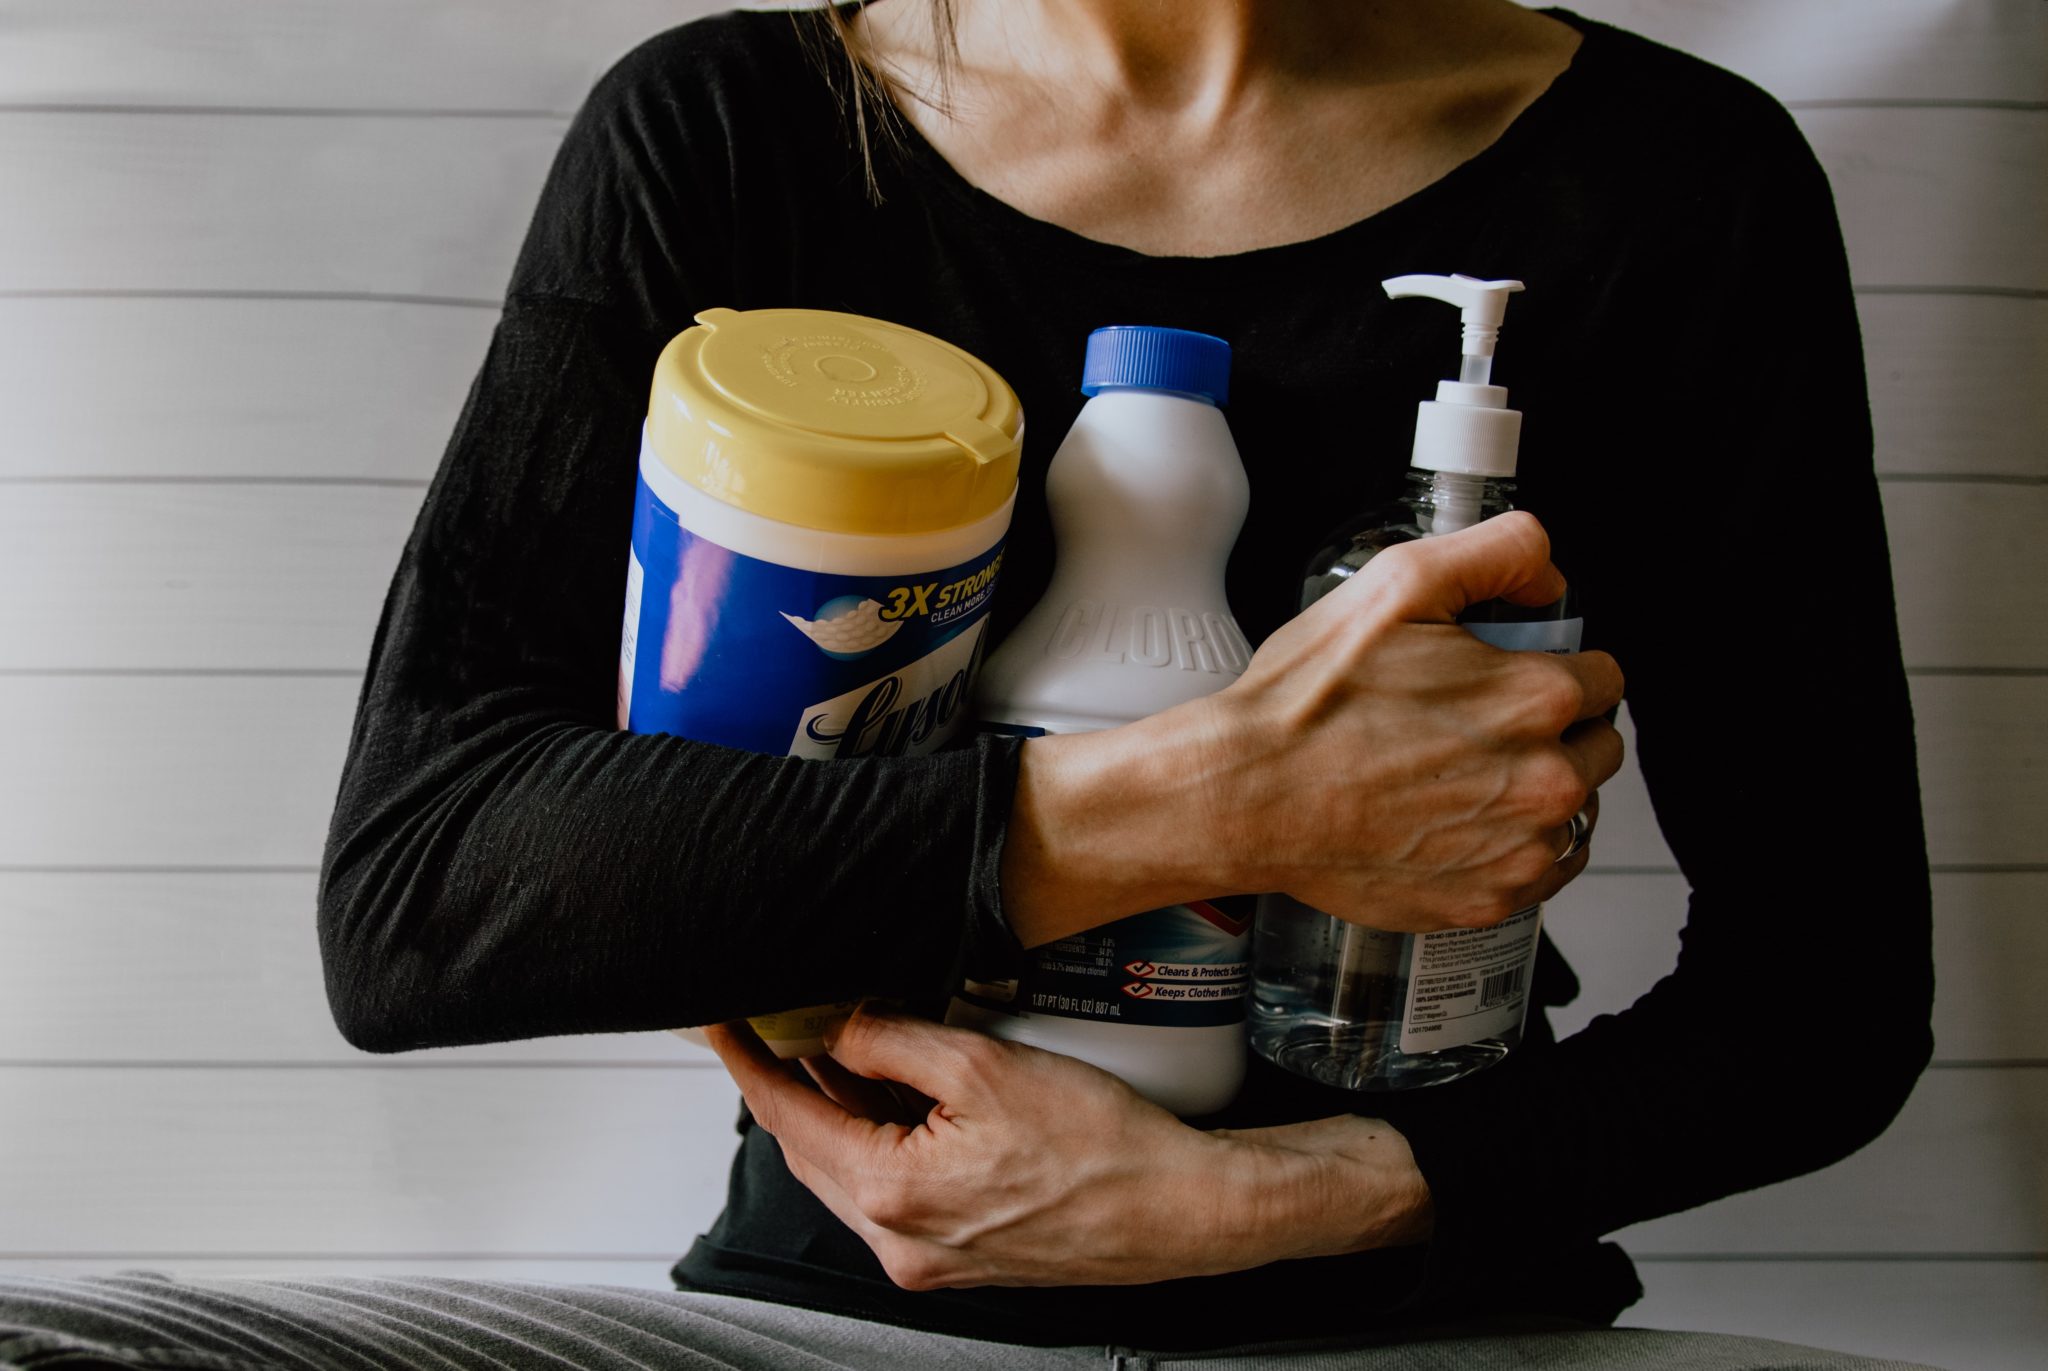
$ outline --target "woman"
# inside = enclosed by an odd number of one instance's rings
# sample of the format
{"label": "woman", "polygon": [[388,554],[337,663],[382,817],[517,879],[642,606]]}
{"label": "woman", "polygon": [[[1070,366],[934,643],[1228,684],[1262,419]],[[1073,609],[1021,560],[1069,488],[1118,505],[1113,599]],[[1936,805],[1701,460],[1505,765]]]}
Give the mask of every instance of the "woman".
{"label": "woman", "polygon": [[[660,35],[617,66],[578,116],[547,185],[490,351],[392,588],[363,699],[324,870],[320,927],[336,1018],[368,1051],[704,1022],[869,993],[940,1003],[959,975],[1071,930],[1184,897],[1279,888],[1359,922],[1427,929],[1491,920],[1575,876],[1564,824],[1620,762],[1609,711],[1625,664],[1646,779],[1694,898],[1680,967],[1629,1009],[1556,1044],[1538,1014],[1518,1056],[1465,1082],[1361,1102],[1262,1066],[1230,1114],[1190,1127],[1080,1064],[894,1015],[858,1015],[808,1086],[777,1069],[742,1029],[717,1037],[752,1106],[725,1215],[676,1268],[680,1295],[514,1290],[449,1283],[332,1283],[316,1301],[258,1282],[174,1290],[229,1318],[263,1309],[373,1356],[386,1332],[354,1310],[404,1303],[407,1334],[480,1361],[536,1345],[585,1363],[678,1348],[774,1364],[1088,1365],[1114,1347],[1387,1346],[1429,1330],[1516,1365],[1505,1330],[1566,1338],[1575,1364],[1755,1365],[1747,1343],[1601,1331],[1640,1291],[1609,1231],[1830,1163],[1877,1135],[1929,1055],[1926,868],[1852,305],[1826,183],[1784,112],[1737,79],[1599,24],[1494,0],[1335,5],[1309,0],[890,0],[817,18],[738,13]],[[655,353],[698,309],[792,304],[870,313],[937,333],[989,361],[1018,387],[1032,424],[995,631],[1015,622],[1050,574],[1043,466],[1074,414],[1080,341],[1099,323],[1161,323],[1222,334],[1237,350],[1231,413],[1254,493],[1228,587],[1259,654],[1243,681],[1209,702],[1110,733],[818,767],[609,728],[636,428]],[[1375,283],[1400,271],[1456,271],[1526,280],[1499,375],[1529,416],[1521,491],[1549,532],[1513,516],[1376,566],[1287,628],[1300,566],[1330,524],[1397,487],[1414,408],[1449,358],[1442,320],[1386,305]],[[1498,655],[1442,627],[1470,599],[1555,596],[1552,545],[1587,607],[1590,651],[1572,662]],[[1818,812],[1845,853],[1774,863],[1778,827]],[[1538,1005],[1569,1000],[1571,974],[1553,952],[1539,966]],[[876,1080],[904,1082],[940,1106],[906,1122]],[[1781,521],[1778,483],[1828,498]]]}

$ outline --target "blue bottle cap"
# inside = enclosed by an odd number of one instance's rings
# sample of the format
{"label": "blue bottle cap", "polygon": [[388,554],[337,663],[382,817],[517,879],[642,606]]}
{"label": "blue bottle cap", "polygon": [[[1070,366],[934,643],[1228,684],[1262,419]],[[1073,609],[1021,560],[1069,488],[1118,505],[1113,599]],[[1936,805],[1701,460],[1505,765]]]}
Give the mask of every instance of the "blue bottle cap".
{"label": "blue bottle cap", "polygon": [[1212,335],[1173,328],[1142,326],[1112,326],[1095,329],[1088,337],[1081,391],[1091,398],[1103,390],[1121,387],[1160,390],[1190,396],[1218,406],[1227,403],[1231,355],[1230,344]]}

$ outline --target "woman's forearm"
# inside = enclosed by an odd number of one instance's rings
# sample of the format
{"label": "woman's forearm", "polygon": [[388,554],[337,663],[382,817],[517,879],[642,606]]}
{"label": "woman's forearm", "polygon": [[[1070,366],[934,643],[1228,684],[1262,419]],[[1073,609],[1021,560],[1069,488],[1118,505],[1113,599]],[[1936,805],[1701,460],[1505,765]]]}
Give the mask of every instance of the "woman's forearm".
{"label": "woman's forearm", "polygon": [[[776,1138],[791,1172],[873,1250],[891,1279],[910,1289],[982,1285],[1140,1284],[1243,1270],[1276,1261],[1419,1243],[1430,1235],[1431,1198],[1402,1135],[1378,1120],[1341,1117],[1260,1130],[1200,1132],[1145,1101],[1113,1077],[1074,1059],[902,1015],[866,1009],[830,1032],[832,1055],[807,1064],[820,1090],[798,1082],[743,1025],[725,1025],[710,1034],[760,1126]],[[902,1082],[935,1103],[922,1116],[871,1087],[876,1080]]]}
{"label": "woman's forearm", "polygon": [[1240,1192],[1240,1220],[1264,1247],[1263,1261],[1338,1255],[1426,1242],[1432,1233],[1434,1214],[1430,1191],[1405,1138],[1382,1119],[1341,1115],[1286,1126],[1217,1131],[1215,1135],[1245,1147],[1257,1164],[1239,1167],[1250,1180]]}
{"label": "woman's forearm", "polygon": [[1227,844],[1214,841],[1190,792],[1199,791],[1206,732],[1216,712],[1197,704],[1103,733],[1032,738],[1020,750],[1016,791],[1002,854],[1001,875],[1005,914],[1012,931],[1026,948],[1045,944],[1129,914],[1194,898],[1236,893],[1248,888],[1228,860]]}
{"label": "woman's forearm", "polygon": [[1241,679],[1219,693],[1107,732],[1025,742],[1001,865],[1004,910],[1012,930],[1027,948],[1148,908],[1209,896],[1279,890],[1338,916],[1404,932],[1489,924],[1545,900],[1581,869],[1584,855],[1557,865],[1565,825],[1621,763],[1620,737],[1599,717],[1617,705],[1623,684],[1615,663],[1602,652],[1566,657],[1497,651],[1455,627],[1456,616],[1471,603],[1503,596],[1534,604],[1555,599],[1564,589],[1540,526],[1526,515],[1508,515],[1462,532],[1393,550],[1266,640]]}

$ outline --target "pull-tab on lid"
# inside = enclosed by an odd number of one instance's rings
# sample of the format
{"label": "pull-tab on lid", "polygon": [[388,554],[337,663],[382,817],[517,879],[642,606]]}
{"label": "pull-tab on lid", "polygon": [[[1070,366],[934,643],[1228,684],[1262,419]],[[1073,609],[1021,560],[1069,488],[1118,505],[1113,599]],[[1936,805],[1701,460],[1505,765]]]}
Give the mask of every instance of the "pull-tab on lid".
{"label": "pull-tab on lid", "polygon": [[709,310],[665,348],[656,365],[649,412],[650,440],[669,469],[717,499],[764,517],[815,529],[862,534],[904,534],[936,531],[977,521],[1001,508],[1015,487],[1023,416],[1015,393],[994,370],[964,351],[928,334],[864,316],[804,309]]}

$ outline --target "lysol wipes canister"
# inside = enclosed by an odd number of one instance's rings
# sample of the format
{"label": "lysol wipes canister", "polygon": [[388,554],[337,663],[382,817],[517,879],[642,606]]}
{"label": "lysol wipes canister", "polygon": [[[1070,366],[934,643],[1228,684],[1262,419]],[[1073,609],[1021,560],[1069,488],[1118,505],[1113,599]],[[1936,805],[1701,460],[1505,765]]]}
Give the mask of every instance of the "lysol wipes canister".
{"label": "lysol wipes canister", "polygon": [[[821,759],[925,753],[941,747],[964,724],[1015,495],[1023,419],[1017,396],[996,372],[964,351],[924,333],[859,315],[796,309],[706,310],[658,358],[641,451],[620,653],[618,723],[633,732],[671,734],[758,752]],[[793,1010],[751,1020],[756,1030],[781,1057],[822,1052],[819,1033],[852,1003]]]}

